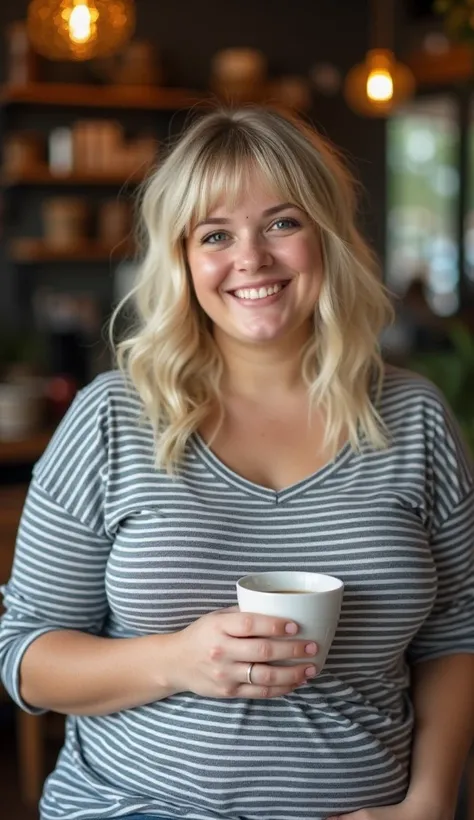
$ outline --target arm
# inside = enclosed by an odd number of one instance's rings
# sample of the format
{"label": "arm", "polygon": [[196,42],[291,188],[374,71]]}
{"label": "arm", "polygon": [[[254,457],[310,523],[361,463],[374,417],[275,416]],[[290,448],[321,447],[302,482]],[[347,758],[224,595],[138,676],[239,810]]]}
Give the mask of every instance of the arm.
{"label": "arm", "polygon": [[[264,698],[287,694],[304,681],[309,659],[303,641],[269,641],[265,639],[286,635],[284,620],[262,616],[253,618],[233,610],[210,613],[177,633],[123,638],[102,637],[100,633],[108,610],[105,588],[105,569],[111,544],[94,533],[52,500],[37,483],[32,484],[21,522],[12,577],[5,591],[6,612],[0,628],[0,665],[6,688],[21,707],[32,712],[49,709],[68,714],[104,715],[154,702],[181,691],[193,691],[205,697],[241,697]],[[299,666],[269,667],[258,661],[286,659],[290,657],[302,658]],[[256,662],[261,685],[248,685],[246,677],[248,662]]]}
{"label": "arm", "polygon": [[[456,482],[452,478],[443,484],[443,502],[437,528],[432,535],[430,546],[437,571],[438,589],[433,609],[408,648],[407,658],[412,670],[412,698],[415,718],[409,787],[404,801],[394,806],[384,806],[332,817],[327,820],[454,820],[460,778],[474,732],[474,492],[472,487],[465,490],[460,500],[448,509],[445,501]],[[457,453],[451,460],[451,464],[463,463]]]}
{"label": "arm", "polygon": [[474,655],[458,654],[420,663],[413,669],[413,699],[415,711],[415,727],[410,784],[406,800],[432,807],[433,819],[450,820],[454,815],[460,780],[467,755],[474,736]]}
{"label": "arm", "polygon": [[460,779],[467,754],[473,736],[474,710],[474,655],[457,654],[419,663],[414,671],[413,688],[413,700],[415,711],[415,732],[413,745],[410,783],[406,798],[397,805],[379,807],[331,817],[326,820],[454,820]]}
{"label": "arm", "polygon": [[0,631],[0,667],[6,688],[19,705],[32,712],[47,709],[76,714],[104,714],[164,697],[169,693],[164,677],[157,670],[166,668],[165,635],[115,639],[100,636],[109,611],[105,587],[105,570],[112,544],[105,536],[79,520],[58,503],[34,480],[30,488],[20,525],[11,580],[4,591],[6,613],[2,619]]}
{"label": "arm", "polygon": [[110,409],[107,383],[99,379],[79,394],[58,428],[42,459],[36,466],[19,527],[11,579],[3,591],[6,612],[0,624],[0,668],[5,686],[15,701],[30,713],[47,709],[76,714],[104,714],[166,696],[168,692],[159,664],[149,662],[166,645],[166,637],[150,636],[121,639],[102,637],[109,610],[105,584],[106,569],[113,541],[105,526],[106,481],[110,435]]}
{"label": "arm", "polygon": [[408,656],[412,664],[412,692],[415,717],[411,778],[408,794],[410,798],[430,801],[441,810],[442,819],[453,817],[462,772],[474,734],[474,627],[474,496],[472,488],[449,513],[432,537],[431,547],[437,569],[438,581],[438,593],[432,612],[412,643]]}
{"label": "arm", "polygon": [[146,704],[167,697],[174,691],[164,671],[169,668],[167,660],[171,635],[155,635],[121,639],[104,638],[76,631],[59,630],[47,632],[31,643],[22,660],[20,671],[20,693],[23,701],[37,709],[50,709],[64,714],[87,715],[104,715]]}
{"label": "arm", "polygon": [[[21,693],[25,702],[67,714],[105,715],[157,701],[179,692],[192,691],[206,697],[230,698],[235,697],[268,698],[284,695],[306,682],[309,668],[306,641],[281,641],[282,636],[288,637],[288,626],[283,619],[237,612],[233,607],[204,615],[181,632],[126,639],[101,638],[78,632],[60,631],[47,633],[31,644],[24,657],[21,668]],[[262,685],[247,682],[247,658],[254,659],[255,671],[262,679]],[[294,666],[269,666],[261,661],[263,656],[267,661],[284,661],[291,657],[300,659],[301,663]],[[291,634],[295,634],[298,628],[292,624]]]}
{"label": "arm", "polygon": [[15,701],[27,711],[35,712],[47,709],[76,714],[104,714],[164,697],[170,692],[160,671],[166,667],[166,635],[114,639],[102,636],[109,609],[105,585],[106,569],[113,541],[104,523],[106,484],[109,432],[107,391],[99,380],[79,394],[57,430],[43,457],[36,466],[19,527],[12,576],[4,591],[5,613],[0,624],[0,669],[5,686]]}

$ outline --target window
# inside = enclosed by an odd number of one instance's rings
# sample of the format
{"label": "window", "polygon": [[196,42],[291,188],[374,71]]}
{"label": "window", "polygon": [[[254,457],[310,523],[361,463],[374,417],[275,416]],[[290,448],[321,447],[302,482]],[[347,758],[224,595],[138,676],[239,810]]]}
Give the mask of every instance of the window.
{"label": "window", "polygon": [[[418,281],[424,284],[427,299],[433,312],[441,316],[448,316],[457,312],[460,305],[460,275],[459,238],[461,143],[457,100],[451,97],[440,95],[417,99],[406,106],[390,119],[387,132],[388,190],[387,227],[387,284],[393,292],[403,295],[411,283]],[[469,188],[471,196],[466,222],[466,273],[474,280],[474,183]],[[472,153],[474,160],[474,134],[471,139]]]}

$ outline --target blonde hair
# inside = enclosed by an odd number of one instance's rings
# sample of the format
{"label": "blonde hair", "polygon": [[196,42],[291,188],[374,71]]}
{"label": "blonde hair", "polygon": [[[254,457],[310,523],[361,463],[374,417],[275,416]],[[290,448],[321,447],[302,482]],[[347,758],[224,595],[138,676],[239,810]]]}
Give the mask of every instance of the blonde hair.
{"label": "blonde hair", "polygon": [[[266,108],[215,111],[200,118],[189,128],[147,182],[142,199],[141,212],[146,246],[136,285],[130,294],[138,314],[138,326],[116,346],[118,364],[136,388],[155,433],[157,465],[174,474],[179,469],[188,439],[217,406],[224,417],[220,386],[224,365],[212,333],[212,325],[194,295],[187,266],[184,244],[192,225],[203,218],[222,197],[231,206],[244,187],[249,169],[257,169],[277,193],[304,210],[319,228],[324,262],[323,282],[314,317],[314,333],[302,352],[302,374],[308,387],[311,405],[323,408],[326,421],[325,443],[333,457],[345,431],[353,448],[359,451],[364,441],[377,450],[388,446],[387,433],[370,394],[373,386],[378,397],[384,376],[377,336],[391,316],[390,301],[379,278],[373,254],[355,227],[356,200],[353,180],[334,148],[306,124]],[[119,304],[112,322],[124,303]]]}

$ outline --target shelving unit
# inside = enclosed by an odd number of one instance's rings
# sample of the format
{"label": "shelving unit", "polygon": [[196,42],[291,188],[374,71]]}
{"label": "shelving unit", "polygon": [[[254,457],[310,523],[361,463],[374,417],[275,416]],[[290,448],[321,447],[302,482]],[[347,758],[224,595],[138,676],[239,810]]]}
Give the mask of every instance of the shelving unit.
{"label": "shelving unit", "polygon": [[122,173],[95,173],[73,172],[65,174],[53,174],[47,166],[38,166],[19,173],[11,173],[6,169],[0,170],[0,185],[5,188],[24,186],[65,186],[69,185],[80,186],[119,186],[140,182],[145,178],[143,173],[132,173],[127,176]]}
{"label": "shelving unit", "polygon": [[52,434],[52,430],[43,430],[25,439],[8,441],[0,441],[0,466],[16,463],[31,463],[37,460],[41,456],[50,440]]}
{"label": "shelving unit", "polygon": [[[38,289],[90,296],[97,301],[99,315],[107,316],[114,297],[114,269],[124,260],[132,260],[136,252],[132,225],[125,224],[125,237],[113,245],[93,238],[81,239],[68,246],[53,245],[40,235],[45,229],[43,199],[67,197],[85,199],[91,219],[84,234],[88,237],[101,232],[97,228],[101,205],[116,199],[131,199],[134,186],[143,181],[147,167],[146,161],[135,173],[129,171],[130,163],[125,161],[111,171],[89,171],[76,169],[64,174],[52,172],[44,159],[37,157],[22,170],[15,172],[5,165],[0,168],[0,187],[4,203],[3,260],[5,268],[4,275],[12,277],[11,291],[17,293],[21,319],[27,325],[34,320],[31,297]],[[37,133],[47,141],[47,136],[54,128],[70,126],[78,120],[111,120],[122,124],[126,138],[148,134],[158,142],[180,128],[190,109],[204,106],[208,97],[200,92],[180,88],[35,82],[22,85],[0,84],[0,107],[2,111],[0,140],[23,131]],[[51,436],[51,431],[43,431],[22,441],[0,442],[0,466],[31,464],[41,456]],[[90,357],[100,358],[102,341],[98,338]]]}
{"label": "shelving unit", "polygon": [[109,85],[98,86],[90,84],[50,83],[30,83],[26,85],[17,85],[5,84],[0,89],[0,105],[23,104],[66,106],[70,107],[129,108],[148,110],[166,110],[170,111],[189,108],[197,104],[204,104],[208,97],[200,92],[177,88],[143,86]]}
{"label": "shelving unit", "polygon": [[50,262],[105,262],[111,259],[119,260],[133,256],[134,246],[128,239],[112,247],[95,240],[83,240],[79,243],[68,247],[53,246],[41,239],[31,238],[19,238],[9,242],[9,256],[15,263],[28,264]]}
{"label": "shelving unit", "polygon": [[[205,94],[187,89],[146,86],[109,85],[34,82],[23,85],[4,84],[0,89],[0,107],[7,108],[14,106],[42,106],[78,109],[78,117],[84,117],[84,109],[111,110],[114,119],[119,119],[126,111],[163,112],[170,115],[174,112],[185,111],[192,107],[203,105],[208,98]],[[39,164],[20,172],[12,172],[6,167],[0,170],[0,186],[6,195],[12,189],[32,187],[36,189],[58,189],[72,187],[96,189],[110,187],[119,189],[138,184],[145,178],[143,167],[135,172],[103,172],[73,171],[65,174],[53,173],[46,164]],[[44,240],[22,237],[6,242],[7,258],[14,264],[31,264],[45,262],[93,261],[98,262],[129,258],[134,252],[133,244],[128,239],[110,248],[99,241],[87,240],[64,250],[48,245]],[[9,118],[4,116],[4,129]]]}

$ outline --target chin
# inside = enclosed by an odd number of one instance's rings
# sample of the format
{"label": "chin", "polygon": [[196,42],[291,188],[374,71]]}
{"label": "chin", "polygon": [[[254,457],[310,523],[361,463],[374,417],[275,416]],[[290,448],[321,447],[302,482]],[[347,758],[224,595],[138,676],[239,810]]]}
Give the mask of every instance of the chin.
{"label": "chin", "polygon": [[263,329],[251,332],[247,331],[239,334],[237,338],[248,344],[260,344],[281,341],[285,336],[290,334],[282,329],[277,330]]}

